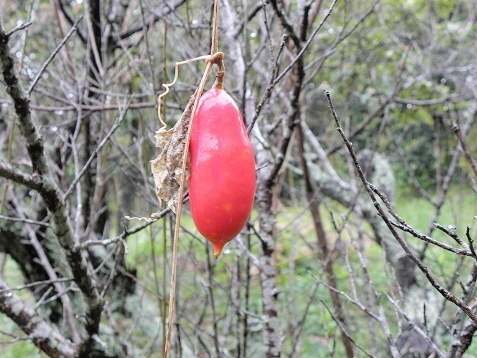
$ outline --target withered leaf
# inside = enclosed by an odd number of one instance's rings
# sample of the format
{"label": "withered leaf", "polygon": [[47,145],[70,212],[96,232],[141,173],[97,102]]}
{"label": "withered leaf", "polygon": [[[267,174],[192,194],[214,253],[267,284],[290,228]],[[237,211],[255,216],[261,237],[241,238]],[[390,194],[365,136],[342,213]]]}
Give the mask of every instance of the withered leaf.
{"label": "withered leaf", "polygon": [[[154,178],[156,194],[160,202],[164,201],[171,210],[176,213],[179,197],[179,191],[182,172],[182,165],[191,113],[195,98],[195,93],[191,97],[180,119],[171,130],[167,130],[164,128],[159,129],[155,134],[156,141],[155,146],[163,149],[158,157],[151,161],[151,167]],[[185,174],[188,177],[188,165]]]}

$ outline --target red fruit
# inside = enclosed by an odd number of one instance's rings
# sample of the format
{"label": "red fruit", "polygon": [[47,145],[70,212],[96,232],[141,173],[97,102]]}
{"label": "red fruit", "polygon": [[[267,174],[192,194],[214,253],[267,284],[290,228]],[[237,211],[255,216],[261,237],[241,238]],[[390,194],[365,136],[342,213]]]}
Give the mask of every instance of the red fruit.
{"label": "red fruit", "polygon": [[199,232],[213,244],[215,257],[219,256],[225,244],[239,234],[252,210],[256,183],[255,164],[253,149],[239,110],[233,99],[222,88],[212,88],[201,96],[192,126],[190,145],[190,166],[189,189],[190,204],[193,220]]}

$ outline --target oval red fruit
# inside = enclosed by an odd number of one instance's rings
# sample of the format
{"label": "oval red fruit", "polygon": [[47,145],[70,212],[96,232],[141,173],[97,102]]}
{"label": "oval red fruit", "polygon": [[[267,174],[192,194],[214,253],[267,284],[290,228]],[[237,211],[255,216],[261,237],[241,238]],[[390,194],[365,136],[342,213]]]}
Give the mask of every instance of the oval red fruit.
{"label": "oval red fruit", "polygon": [[190,205],[193,220],[199,232],[213,244],[215,257],[219,256],[225,244],[237,236],[245,224],[252,209],[256,184],[255,163],[253,149],[239,110],[233,99],[222,88],[213,88],[203,94],[199,102],[195,117],[193,122],[189,149],[190,153],[190,166],[189,189]]}

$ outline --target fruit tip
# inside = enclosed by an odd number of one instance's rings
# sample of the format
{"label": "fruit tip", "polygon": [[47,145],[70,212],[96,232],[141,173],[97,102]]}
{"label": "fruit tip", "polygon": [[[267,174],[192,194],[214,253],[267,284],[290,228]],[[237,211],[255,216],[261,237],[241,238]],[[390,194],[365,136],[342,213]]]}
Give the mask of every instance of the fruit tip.
{"label": "fruit tip", "polygon": [[213,246],[214,250],[213,254],[215,259],[217,260],[221,254],[222,253],[223,245],[218,245],[214,244]]}

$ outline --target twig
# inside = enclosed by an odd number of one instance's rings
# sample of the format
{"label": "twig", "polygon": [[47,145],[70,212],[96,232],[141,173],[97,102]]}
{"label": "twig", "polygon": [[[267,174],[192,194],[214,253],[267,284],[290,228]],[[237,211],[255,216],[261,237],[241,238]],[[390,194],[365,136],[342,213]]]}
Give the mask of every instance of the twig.
{"label": "twig", "polygon": [[71,278],[59,278],[55,280],[49,280],[37,281],[20,286],[16,287],[2,288],[0,288],[0,295],[6,293],[13,291],[20,291],[38,286],[45,285],[53,284],[59,282],[59,283],[66,282],[70,282],[74,280]]}
{"label": "twig", "polygon": [[[103,298],[108,290],[117,274],[119,264],[121,255],[124,254],[125,247],[125,243],[122,241],[118,243],[118,245],[110,252],[114,252],[113,266],[110,271],[109,277],[104,285],[100,294],[100,297]],[[103,262],[106,263],[106,262],[109,258],[110,257],[106,257]]]}
{"label": "twig", "polygon": [[74,24],[66,36],[60,43],[56,48],[50,55],[38,72],[36,76],[27,91],[27,95],[30,96],[30,95],[37,83],[40,79],[47,67],[49,65],[56,55],[63,47],[69,39],[74,33],[77,29],[77,27],[78,23],[82,20],[82,16],[77,20],[76,20]]}
{"label": "twig", "polygon": [[307,317],[309,318],[309,312],[310,308],[314,302],[319,287],[319,283],[317,281],[313,288],[313,290],[308,300],[304,310],[301,318],[293,328],[292,348],[291,350],[292,354],[289,356],[294,356],[299,342],[304,329],[305,322]]}
{"label": "twig", "polygon": [[17,336],[5,331],[1,330],[0,329],[0,334],[12,338],[12,340],[10,341],[4,341],[0,342],[0,346],[9,344],[14,343],[20,341],[30,341],[33,339],[30,337],[23,337]]}
{"label": "twig", "polygon": [[[328,284],[333,287],[338,287],[335,271],[331,257],[333,252],[328,249],[328,238],[325,232],[320,212],[321,201],[314,183],[310,175],[310,170],[305,156],[304,137],[301,122],[297,127],[297,142],[299,158],[301,162],[306,195],[313,223],[318,245],[319,252],[318,256],[323,267]],[[354,353],[351,343],[355,343],[350,338],[347,332],[348,325],[340,297],[334,291],[330,291],[330,295],[332,302],[342,335],[342,342],[346,352],[346,357],[353,357]]]}
{"label": "twig", "polygon": [[[456,313],[452,323],[451,329],[449,329],[452,336],[448,357],[462,357],[463,352],[465,352],[472,342],[474,333],[477,329],[477,326],[471,322],[467,323],[465,327],[464,326],[463,312],[458,310]],[[463,286],[463,293],[462,298],[466,303],[475,299],[475,286],[477,279],[477,262],[474,262],[474,265],[470,274],[466,282]],[[456,354],[458,352],[461,354]]]}
{"label": "twig", "polygon": [[445,103],[449,103],[462,102],[466,100],[470,100],[474,99],[470,97],[468,98],[463,98],[459,95],[460,96],[446,96],[441,98],[429,99],[416,99],[396,97],[394,98],[394,102],[402,104],[407,104],[419,106],[432,106],[438,104]]}
{"label": "twig", "polygon": [[391,302],[401,315],[407,320],[410,325],[421,337],[425,339],[432,348],[434,351],[440,358],[444,358],[445,356],[439,349],[439,348],[423,330],[415,323],[397,303],[390,295],[386,294],[387,299]]}
{"label": "twig", "polygon": [[6,163],[0,162],[0,177],[3,177],[17,183],[25,186],[31,189],[37,190],[41,190],[42,186],[43,186],[41,180],[36,176],[31,175],[24,172]]}
{"label": "twig", "polygon": [[85,19],[87,31],[87,36],[89,39],[89,43],[91,46],[91,50],[93,54],[94,62],[90,65],[94,68],[99,72],[94,78],[102,78],[104,75],[104,69],[100,52],[98,48],[98,44],[95,38],[95,27],[100,25],[92,22],[94,21],[91,18],[92,14],[94,17],[94,12],[91,8],[91,4],[95,4],[88,1],[84,3],[85,10],[84,11],[85,15]]}
{"label": "twig", "polygon": [[0,63],[5,85],[8,93],[13,101],[16,115],[18,116],[18,124],[21,134],[26,140],[26,148],[33,165],[33,171],[41,175],[48,171],[44,154],[43,144],[36,128],[31,118],[30,105],[29,99],[19,79],[15,66],[15,62],[11,54],[9,43],[9,38],[3,27],[3,25],[0,20]]}
{"label": "twig", "polygon": [[436,222],[435,224],[434,222],[435,227],[443,232],[447,235],[455,240],[458,244],[467,249],[468,248],[466,243],[463,242],[457,234],[456,227],[452,226],[450,226],[447,228]]}
{"label": "twig", "polygon": [[[452,157],[448,168],[445,176],[439,189],[438,197],[434,203],[435,209],[434,215],[430,222],[428,231],[428,235],[431,235],[435,227],[434,224],[437,220],[449,190],[451,182],[454,177],[454,174],[457,169],[460,156],[462,152],[460,143],[455,145],[454,149],[452,152]],[[463,134],[462,135],[463,137],[466,136],[469,131],[474,120],[477,109],[477,105],[473,102],[470,106],[466,121],[464,123],[461,130]],[[422,261],[424,259],[427,249],[428,245],[426,243],[422,248],[419,257]]]}
{"label": "twig", "polygon": [[[385,110],[385,108],[393,102],[394,98],[401,89],[402,87],[402,83],[397,83],[394,87],[392,91],[376,109],[372,112],[358,124],[356,126],[353,130],[349,135],[350,138],[354,138],[359,134],[381,113]],[[405,60],[404,60],[406,56],[403,56],[398,77],[401,77],[404,72],[405,68]],[[332,154],[337,151],[341,146],[337,145],[327,150],[328,155]]]}
{"label": "twig", "polygon": [[459,243],[464,249],[459,249],[438,241],[427,235],[421,233],[416,230],[405,222],[395,211],[392,207],[386,195],[383,193],[372,184],[367,182],[368,187],[381,199],[389,213],[399,222],[391,222],[391,224],[403,231],[407,232],[411,234],[415,237],[432,244],[441,248],[459,255],[474,256],[467,246],[467,245],[454,234],[454,235],[448,230],[436,223],[436,227],[441,228],[447,234]]}
{"label": "twig", "polygon": [[97,146],[92,154],[76,177],[70,185],[68,189],[63,196],[63,200],[66,200],[88,169],[94,159],[102,149],[104,145],[108,142],[109,139],[114,133],[120,125],[126,114],[129,108],[131,100],[130,98],[129,101],[126,105],[122,110],[118,118],[115,122],[113,126],[107,134],[103,139]]}
{"label": "twig", "polygon": [[[253,264],[259,268],[262,268],[258,259],[246,246],[242,240],[242,235],[240,235],[235,238],[235,241],[240,250],[244,253]],[[252,227],[253,227],[251,224],[249,225]],[[253,228],[254,230],[256,229],[254,228]]]}
{"label": "twig", "polygon": [[0,220],[3,220],[17,222],[25,223],[47,227],[51,227],[52,226],[48,223],[34,220],[23,218],[18,218],[1,215],[0,216]]}
{"label": "twig", "polygon": [[424,274],[433,287],[447,300],[448,300],[456,305],[465,312],[468,317],[477,325],[477,315],[472,310],[472,309],[439,284],[435,278],[431,274],[428,269],[418,258],[399,235],[396,231],[393,225],[386,215],[369,185],[364,173],[359,163],[352,144],[345,135],[333,105],[329,91],[325,91],[331,113],[336,124],[337,130],[340,134],[350,154],[359,177],[372,201],[375,208],[379,215],[383,220],[392,234],[401,246],[407,255],[418,267]]}
{"label": "twig", "polygon": [[274,85],[278,83],[303,55],[309,46],[320,29],[321,29],[325,22],[331,14],[338,0],[334,0],[323,19],[320,23],[314,30],[299,52],[286,68],[274,79],[273,84]]}
{"label": "twig", "polygon": [[469,242],[469,247],[474,257],[477,257],[474,246],[474,241],[472,237],[470,235],[470,228],[471,227],[467,226],[466,231],[466,236]]}
{"label": "twig", "polygon": [[[287,31],[288,35],[293,41],[295,45],[295,46],[300,47],[301,45],[301,41],[299,37],[296,33],[293,26],[288,20],[285,16],[285,12],[284,8],[280,9],[278,7],[277,0],[272,0],[270,2],[274,11],[280,20],[282,27]],[[282,6],[283,7],[283,4],[281,4]]]}
{"label": "twig", "polygon": [[[186,0],[176,0],[171,3],[167,1],[161,2],[166,5],[161,10],[160,12],[156,11],[152,8],[150,9],[152,14],[151,18],[146,21],[147,31],[152,26],[160,19],[164,18],[168,15],[175,12],[179,6],[186,2]],[[130,27],[120,34],[120,39],[125,39],[130,37],[138,32],[143,31],[143,24],[135,27]],[[147,5],[147,2],[144,3]]]}
{"label": "twig", "polygon": [[266,101],[269,97],[274,86],[279,83],[282,79],[293,67],[302,57],[316,35],[330,15],[337,1],[338,0],[334,0],[327,12],[325,16],[320,23],[314,30],[299,52],[286,68],[278,75],[275,76],[276,69],[278,68],[278,60],[288,38],[288,35],[283,35],[282,40],[278,53],[273,64],[272,71],[272,75],[269,83],[259,103],[256,107],[255,113],[253,118],[247,130],[249,134],[250,133],[260,113],[262,108]]}
{"label": "twig", "polygon": [[204,280],[203,284],[208,296],[211,309],[212,317],[213,337],[214,346],[216,357],[221,357],[221,352],[220,348],[217,321],[217,311],[215,303],[214,293],[213,288],[213,281],[214,265],[211,260],[210,253],[210,248],[207,244],[205,247],[207,260],[207,281]]}
{"label": "twig", "polygon": [[366,352],[363,347],[360,346],[351,336],[347,331],[340,320],[333,315],[333,313],[323,300],[320,300],[332,318],[336,323],[339,327],[340,329],[353,344],[354,345],[362,352],[368,357],[374,358],[373,357],[373,356]]}
{"label": "twig", "polygon": [[471,167],[476,177],[477,177],[477,164],[470,151],[463,136],[457,123],[454,123],[452,127],[453,132],[454,132],[458,139],[463,151],[465,156]]}
{"label": "twig", "polygon": [[398,228],[403,231],[411,234],[415,237],[420,239],[428,243],[432,244],[450,252],[460,255],[468,256],[475,257],[470,250],[467,250],[465,243],[463,243],[464,249],[459,249],[443,243],[431,238],[427,235],[423,234],[406,224],[402,224],[391,222],[392,225]]}
{"label": "twig", "polygon": [[337,289],[334,287],[329,286],[326,282],[320,279],[314,275],[310,274],[312,278],[324,285],[329,289],[334,291],[345,298],[345,299],[372,318],[373,319],[378,322],[380,322],[381,318],[377,314],[372,311],[360,301],[354,299],[345,292]]}
{"label": "twig", "polygon": [[[273,61],[273,65],[271,71],[270,79],[267,87],[259,102],[256,107],[254,115],[247,129],[249,135],[254,126],[262,109],[263,106],[270,96],[273,88],[276,84],[274,80],[275,80],[276,73],[278,68],[278,61],[286,43],[288,37],[284,34],[276,57]],[[273,58],[273,53],[272,56]]]}
{"label": "twig", "polygon": [[[62,300],[66,297],[68,297],[66,294],[71,291],[78,291],[78,290],[74,284],[71,284],[71,285],[65,288],[60,292],[59,292],[52,296],[48,297],[47,293],[44,295],[44,299],[41,299],[37,301],[35,305],[35,309],[36,309],[42,305],[44,305],[59,299]],[[67,315],[70,316],[71,314],[71,318],[73,318],[72,313],[74,313],[70,310]],[[51,291],[52,290],[51,286],[47,291]],[[74,335],[78,336],[78,332],[75,332]],[[70,319],[68,316],[68,320]]]}
{"label": "twig", "polygon": [[24,29],[32,25],[33,22],[31,21],[27,21],[29,22],[23,23],[17,26],[11,30],[6,33],[6,36],[9,37],[15,33],[16,32]]}

